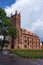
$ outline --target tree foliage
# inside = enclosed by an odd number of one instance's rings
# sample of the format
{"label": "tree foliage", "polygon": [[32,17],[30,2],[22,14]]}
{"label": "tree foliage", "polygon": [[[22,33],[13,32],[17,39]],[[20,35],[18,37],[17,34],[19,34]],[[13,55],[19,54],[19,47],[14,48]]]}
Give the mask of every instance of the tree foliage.
{"label": "tree foliage", "polygon": [[[13,41],[14,41],[15,38],[16,40],[17,34],[17,28],[14,26],[12,27],[11,21],[9,17],[8,18],[4,9],[0,8],[0,20],[3,21],[4,25],[5,26],[1,26],[0,29],[2,35],[4,35],[4,39],[1,49],[2,49],[5,43],[5,37],[7,34],[11,36]],[[2,28],[2,29],[1,30],[1,28]]]}
{"label": "tree foliage", "polygon": [[6,13],[4,9],[0,8],[0,18],[1,20],[4,16],[4,19],[6,17]]}
{"label": "tree foliage", "polygon": [[15,27],[9,27],[9,35],[14,38],[18,37],[17,36],[17,28]]}
{"label": "tree foliage", "polygon": [[8,18],[4,9],[0,8],[0,18],[6,25],[7,26],[11,26],[11,21],[9,17]]}

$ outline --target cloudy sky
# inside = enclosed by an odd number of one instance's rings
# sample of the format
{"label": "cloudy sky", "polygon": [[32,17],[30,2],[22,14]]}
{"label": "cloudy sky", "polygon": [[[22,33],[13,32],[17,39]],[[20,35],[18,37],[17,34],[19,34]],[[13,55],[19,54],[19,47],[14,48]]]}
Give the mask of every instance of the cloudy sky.
{"label": "cloudy sky", "polygon": [[0,7],[4,8],[7,14],[7,16],[11,16],[11,12],[13,16],[16,10],[17,10],[19,14],[20,11],[21,15],[21,27],[24,28],[29,29],[40,37],[41,40],[43,40],[43,0],[0,0]]}

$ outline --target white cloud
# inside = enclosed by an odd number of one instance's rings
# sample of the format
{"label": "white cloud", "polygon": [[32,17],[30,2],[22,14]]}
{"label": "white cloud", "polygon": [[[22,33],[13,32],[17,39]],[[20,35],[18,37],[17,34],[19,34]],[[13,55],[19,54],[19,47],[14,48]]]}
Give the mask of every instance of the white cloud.
{"label": "white cloud", "polygon": [[31,30],[34,31],[38,28],[42,28],[43,30],[43,21],[41,21],[40,19],[35,22],[33,23],[32,24]]}
{"label": "white cloud", "polygon": [[38,19],[34,22],[33,22],[31,26],[31,30],[34,31],[39,28],[43,30],[43,12]]}
{"label": "white cloud", "polygon": [[15,12],[15,10],[20,10],[18,11],[22,10],[22,8],[27,2],[28,4],[28,0],[27,1],[25,0],[16,0],[16,3],[14,3],[10,6],[7,6],[5,9],[6,13],[7,11],[7,16],[10,16],[12,12],[13,15]]}
{"label": "white cloud", "polygon": [[[10,6],[7,6],[5,9],[5,10],[7,14],[7,16],[10,16],[12,12],[13,15],[15,13],[15,9],[16,10],[21,13],[21,24],[22,28],[31,29],[33,31],[34,31],[39,28],[42,28],[40,30],[42,29],[43,31],[42,26],[43,28],[43,0],[15,0],[17,1]],[[38,33],[42,34],[40,32]]]}

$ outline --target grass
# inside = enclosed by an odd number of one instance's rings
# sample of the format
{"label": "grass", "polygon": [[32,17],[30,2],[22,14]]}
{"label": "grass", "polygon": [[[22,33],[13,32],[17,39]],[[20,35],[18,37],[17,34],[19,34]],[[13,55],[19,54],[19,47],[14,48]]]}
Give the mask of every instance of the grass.
{"label": "grass", "polygon": [[15,54],[21,57],[28,58],[43,58],[43,50],[12,50],[11,53],[14,54]]}

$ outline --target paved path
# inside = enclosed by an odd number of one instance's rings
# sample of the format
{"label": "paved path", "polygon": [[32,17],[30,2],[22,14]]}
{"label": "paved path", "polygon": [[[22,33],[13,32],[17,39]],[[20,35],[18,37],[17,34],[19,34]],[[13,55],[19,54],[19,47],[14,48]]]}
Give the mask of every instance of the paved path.
{"label": "paved path", "polygon": [[0,52],[0,65],[43,65],[43,59],[28,59],[19,57],[15,55],[9,54],[1,54]]}

